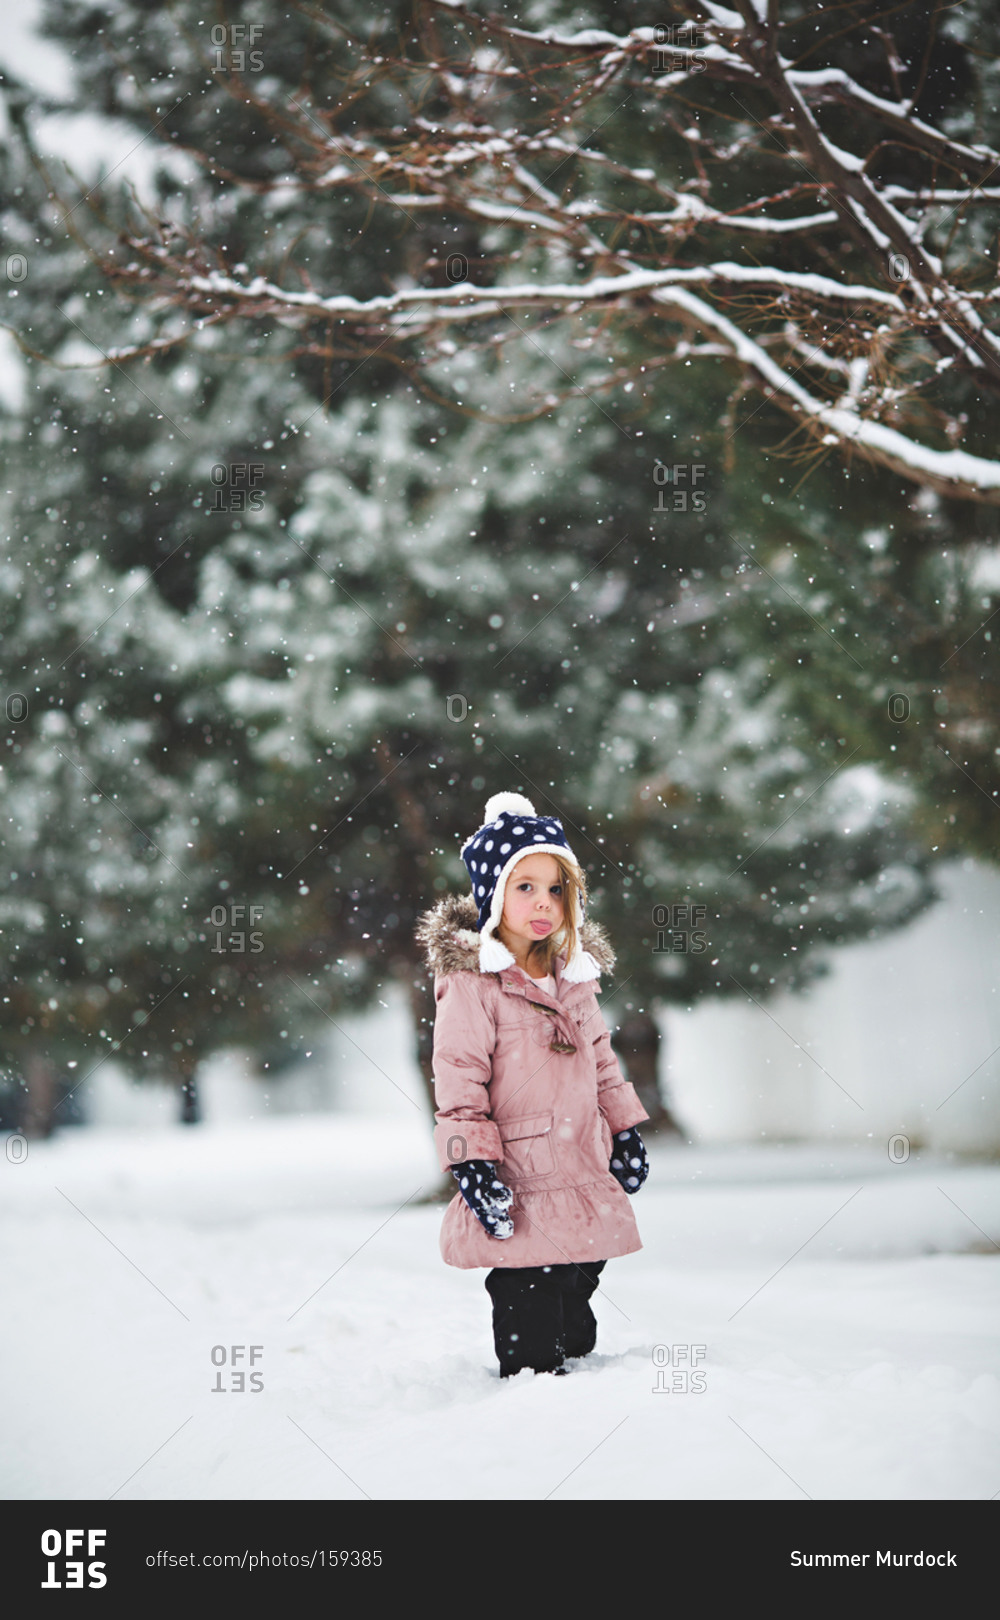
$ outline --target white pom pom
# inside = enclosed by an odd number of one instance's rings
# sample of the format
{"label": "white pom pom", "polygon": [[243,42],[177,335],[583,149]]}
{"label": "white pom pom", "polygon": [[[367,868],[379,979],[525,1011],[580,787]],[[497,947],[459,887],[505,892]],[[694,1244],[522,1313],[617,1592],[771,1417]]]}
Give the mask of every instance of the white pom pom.
{"label": "white pom pom", "polygon": [[488,823],[497,819],[501,812],[508,812],[519,815],[536,816],[536,811],[530,801],[522,795],[510,792],[502,792],[491,796],[486,805],[484,822]]}

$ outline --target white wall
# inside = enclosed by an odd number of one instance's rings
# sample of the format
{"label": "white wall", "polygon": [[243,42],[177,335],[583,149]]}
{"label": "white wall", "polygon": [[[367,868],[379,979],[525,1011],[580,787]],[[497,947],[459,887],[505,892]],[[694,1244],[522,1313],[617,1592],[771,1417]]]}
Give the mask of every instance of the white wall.
{"label": "white wall", "polygon": [[[408,1002],[403,990],[394,988],[383,993],[384,1004],[366,1016],[339,1016],[336,1025],[324,1026],[313,1045],[311,1057],[276,1079],[256,1069],[252,1052],[232,1050],[218,1053],[199,1067],[197,1077],[202,1116],[210,1124],[293,1115],[336,1112],[396,1117],[430,1117],[422,1081],[415,1058]],[[180,1097],[173,1086],[153,1082],[133,1083],[127,1071],[112,1059],[100,1065],[80,1088],[80,1106],[88,1124],[146,1128],[177,1123]]]}
{"label": "white wall", "polygon": [[944,865],[935,876],[943,899],[904,930],[875,942],[858,943],[831,955],[829,976],[801,996],[782,994],[765,1004],[766,1012],[744,999],[666,1011],[661,1020],[666,1045],[661,1072],[680,1121],[697,1140],[712,1141],[811,1137],[847,1141],[886,1138],[896,1131],[937,1150],[1000,1151],[1000,995],[997,988],[997,947],[1000,936],[1000,872],[969,860]]}

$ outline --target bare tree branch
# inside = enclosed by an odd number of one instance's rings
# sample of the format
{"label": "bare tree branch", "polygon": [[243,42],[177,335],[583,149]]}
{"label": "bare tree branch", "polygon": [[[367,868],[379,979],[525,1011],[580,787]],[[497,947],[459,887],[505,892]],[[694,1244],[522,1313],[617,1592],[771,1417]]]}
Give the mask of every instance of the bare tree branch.
{"label": "bare tree branch", "polygon": [[[918,91],[890,36],[883,35],[895,99],[873,90],[839,66],[796,68],[783,50],[780,0],[737,0],[737,10],[704,0],[682,5],[686,36],[646,26],[620,36],[603,29],[524,29],[444,0],[426,0],[425,54],[358,45],[337,106],[278,101],[234,81],[233,94],[268,123],[288,159],[287,172],[272,179],[221,172],[212,152],[195,153],[208,172],[235,190],[354,194],[393,212],[416,246],[432,223],[466,221],[482,241],[481,272],[448,285],[424,274],[367,297],[262,268],[244,273],[195,232],[141,217],[114,249],[93,249],[106,275],[168,330],[106,352],[117,363],[190,340],[208,324],[266,319],[303,335],[296,352],[329,352],[328,330],[347,331],[360,352],[388,348],[410,367],[446,354],[445,329],[464,335],[480,322],[494,345],[504,341],[511,311],[569,320],[599,311],[610,331],[651,327],[664,358],[702,354],[728,357],[748,387],[790,415],[813,446],[862,455],[918,484],[970,499],[1000,504],[1000,460],[960,448],[968,417],[953,404],[959,382],[1000,397],[997,271],[957,233],[968,209],[996,208],[1000,200],[1000,152],[963,141],[915,114]],[[637,118],[691,155],[687,179],[671,154],[652,166],[624,161],[620,120]],[[412,108],[408,120],[385,130],[357,116],[367,83],[389,81]],[[528,90],[540,110],[531,127],[503,125],[505,98]],[[718,256],[718,242],[741,232],[748,261],[765,241],[775,263],[741,263]],[[742,200],[712,203],[723,164],[748,188]],[[850,279],[821,270],[845,236],[855,254]],[[881,178],[885,149],[904,152],[911,184]],[[850,134],[833,137],[823,120],[848,110]]]}

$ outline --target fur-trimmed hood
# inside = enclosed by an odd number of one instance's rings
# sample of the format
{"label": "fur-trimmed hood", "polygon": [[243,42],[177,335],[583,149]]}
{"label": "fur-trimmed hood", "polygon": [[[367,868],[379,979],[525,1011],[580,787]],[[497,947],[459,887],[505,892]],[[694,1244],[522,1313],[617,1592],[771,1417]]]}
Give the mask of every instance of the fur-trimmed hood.
{"label": "fur-trimmed hood", "polygon": [[[416,920],[415,937],[422,948],[428,968],[434,974],[488,971],[481,968],[480,957],[481,936],[477,928],[478,909],[472,894],[464,895],[446,895]],[[579,933],[581,951],[589,953],[598,972],[610,974],[617,959],[604,928],[585,915]],[[514,965],[514,958],[499,941],[492,941],[508,958],[506,965]],[[560,967],[565,965],[565,957],[559,955]]]}

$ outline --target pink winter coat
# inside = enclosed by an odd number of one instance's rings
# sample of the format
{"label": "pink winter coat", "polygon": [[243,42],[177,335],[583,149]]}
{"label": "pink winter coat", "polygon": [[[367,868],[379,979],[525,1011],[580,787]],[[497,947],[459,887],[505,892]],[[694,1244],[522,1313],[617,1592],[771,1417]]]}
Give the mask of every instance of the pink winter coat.
{"label": "pink winter coat", "polygon": [[[434,978],[436,1009],[432,1060],[437,1104],[435,1138],[442,1168],[469,1159],[491,1160],[514,1193],[512,1237],[490,1238],[458,1192],[447,1207],[441,1231],[441,1251],[446,1263],[459,1267],[521,1267],[601,1260],[633,1252],[642,1247],[629,1198],[609,1170],[613,1134],[649,1118],[619,1066],[597,1000],[595,980],[575,984],[563,979],[564,957],[554,959],[555,995],[550,995],[514,964],[494,974],[479,971],[477,910],[471,895],[446,897],[420,919],[417,932]],[[615,957],[600,926],[585,919],[580,942],[607,972]]]}

